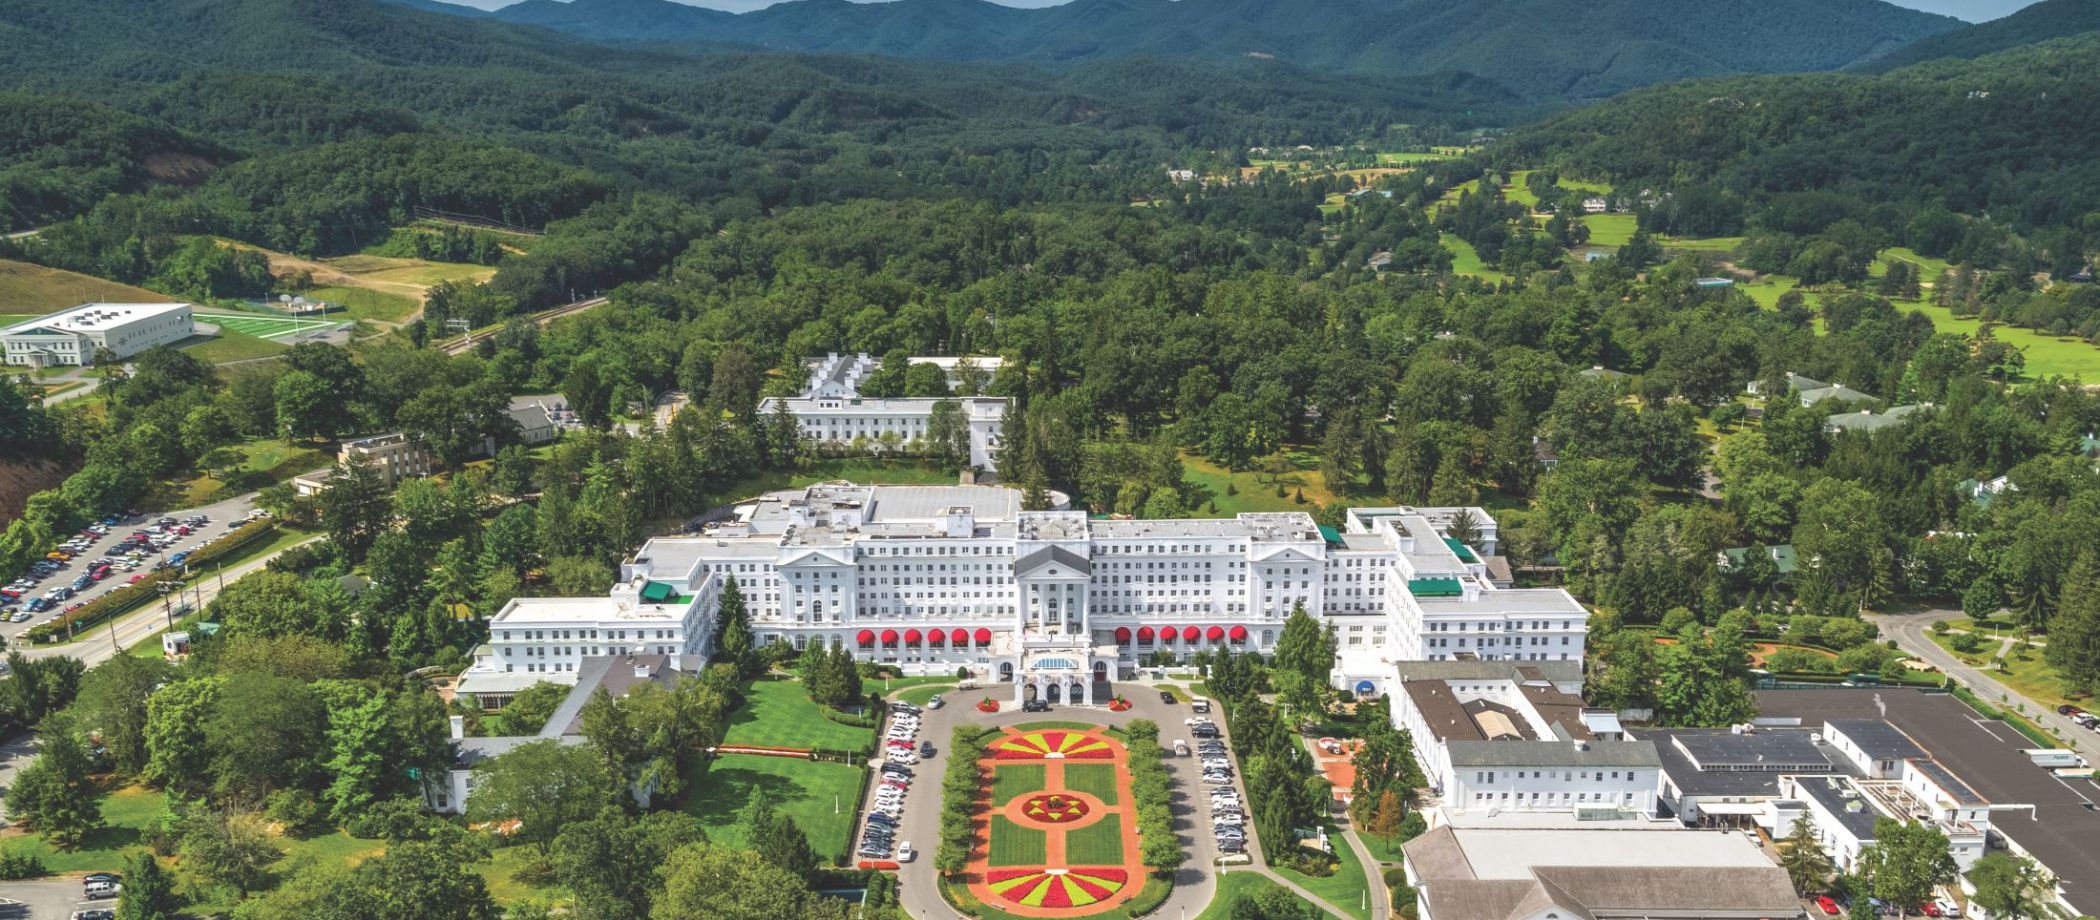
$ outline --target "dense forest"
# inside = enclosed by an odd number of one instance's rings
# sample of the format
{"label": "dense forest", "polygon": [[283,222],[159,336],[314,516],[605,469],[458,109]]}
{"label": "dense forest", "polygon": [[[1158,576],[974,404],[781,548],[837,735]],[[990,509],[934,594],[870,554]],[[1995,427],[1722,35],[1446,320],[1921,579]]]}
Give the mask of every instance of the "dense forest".
{"label": "dense forest", "polygon": [[1389,77],[1465,72],[1535,98],[1596,98],[1655,82],[1726,73],[1830,70],[1871,58],[1910,42],[1959,27],[1959,21],[1873,0],[1813,3],[1777,0],[1754,4],[1685,0],[1662,6],[1637,0],[1602,0],[1573,11],[1564,4],[1526,0],[1455,4],[1438,0],[1327,0],[1318,4],[1240,0],[1204,0],[1198,3],[1087,0],[1027,9],[976,0],[913,0],[876,4],[826,0],[780,4],[738,15],[660,0],[527,0],[491,14],[496,20],[540,25],[599,40],[741,44],[776,49],[984,62],[1003,61],[1092,66],[1137,55],[1224,61],[1254,54],[1307,69]]}

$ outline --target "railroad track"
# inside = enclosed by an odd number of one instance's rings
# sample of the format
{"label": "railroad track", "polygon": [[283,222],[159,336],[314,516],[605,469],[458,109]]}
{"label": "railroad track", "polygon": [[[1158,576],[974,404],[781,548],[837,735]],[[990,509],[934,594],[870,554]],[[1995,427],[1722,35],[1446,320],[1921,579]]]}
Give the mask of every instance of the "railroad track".
{"label": "railroad track", "polygon": [[[608,302],[608,298],[601,296],[578,301],[530,315],[534,323],[543,326],[557,319],[585,311]],[[443,352],[453,355],[462,353],[474,347],[482,339],[469,332],[465,337],[442,346]]]}

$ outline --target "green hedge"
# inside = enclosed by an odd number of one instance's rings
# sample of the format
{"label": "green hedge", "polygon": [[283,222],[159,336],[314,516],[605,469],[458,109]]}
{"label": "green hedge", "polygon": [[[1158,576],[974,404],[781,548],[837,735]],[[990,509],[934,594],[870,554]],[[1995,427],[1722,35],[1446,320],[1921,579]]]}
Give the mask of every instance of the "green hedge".
{"label": "green hedge", "polygon": [[[23,634],[30,642],[43,643],[58,641],[72,632],[95,625],[105,619],[127,613],[162,596],[155,586],[179,577],[180,573],[175,567],[149,573],[138,582],[120,587],[78,609],[31,628]],[[275,519],[262,519],[245,525],[191,553],[185,565],[193,569],[225,557],[273,532],[279,524]]]}
{"label": "green hedge", "polygon": [[1160,909],[1165,903],[1172,891],[1172,883],[1166,879],[1157,877],[1148,877],[1138,895],[1131,900],[1126,908],[1129,915],[1134,918],[1148,915]]}

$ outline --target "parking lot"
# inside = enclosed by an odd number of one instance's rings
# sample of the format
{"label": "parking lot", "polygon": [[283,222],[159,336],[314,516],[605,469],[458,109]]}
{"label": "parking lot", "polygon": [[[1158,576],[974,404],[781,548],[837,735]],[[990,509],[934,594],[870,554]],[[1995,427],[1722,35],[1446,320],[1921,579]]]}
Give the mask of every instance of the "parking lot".
{"label": "parking lot", "polygon": [[99,909],[115,909],[117,902],[111,899],[91,900],[84,897],[82,883],[78,878],[62,877],[27,881],[8,882],[0,886],[0,920],[70,920],[78,912]]}
{"label": "parking lot", "polygon": [[[253,511],[253,495],[246,495],[197,508],[144,515],[134,523],[119,523],[53,572],[22,592],[20,599],[0,599],[0,608],[8,612],[0,618],[0,636],[13,646],[17,637],[37,624],[53,620],[74,604],[86,604],[126,584],[134,577],[150,573],[155,564],[196,550],[228,532],[231,525]],[[77,579],[102,563],[116,563],[119,558],[106,555],[108,548],[136,531],[145,530],[164,517],[179,521],[202,514],[208,522],[154,550],[130,570],[113,565],[107,577],[87,584],[47,610],[31,613],[26,620],[15,620],[15,614],[27,613],[28,601],[60,587],[70,588]],[[0,573],[0,586],[12,585],[24,572]],[[67,534],[64,539],[73,539],[75,534]]]}

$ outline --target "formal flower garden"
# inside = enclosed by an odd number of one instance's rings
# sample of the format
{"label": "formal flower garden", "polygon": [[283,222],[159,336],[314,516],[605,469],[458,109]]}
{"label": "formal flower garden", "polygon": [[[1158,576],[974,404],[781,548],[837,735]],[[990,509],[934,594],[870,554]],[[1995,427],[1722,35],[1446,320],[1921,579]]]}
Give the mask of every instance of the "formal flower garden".
{"label": "formal flower garden", "polygon": [[1082,799],[1075,796],[1059,793],[1051,793],[1030,797],[1023,806],[1023,813],[1030,818],[1047,823],[1060,824],[1075,821],[1090,813],[1091,807]]}
{"label": "formal flower garden", "polygon": [[1028,917],[1081,917],[1124,908],[1139,891],[1144,877],[1125,746],[1101,730],[1078,724],[1039,723],[1005,728],[1002,735],[986,744],[983,765],[990,795],[981,801],[988,810],[971,864],[969,887],[978,899],[1013,915]]}
{"label": "formal flower garden", "polygon": [[1080,759],[1112,759],[1115,755],[1115,748],[1100,737],[1084,732],[1053,730],[1021,734],[998,742],[992,746],[993,757],[998,760]]}
{"label": "formal flower garden", "polygon": [[1059,909],[1091,906],[1123,890],[1130,876],[1123,868],[1090,867],[1077,869],[1043,869],[1021,868],[991,870],[987,877],[988,887],[1002,900],[1025,907]]}

